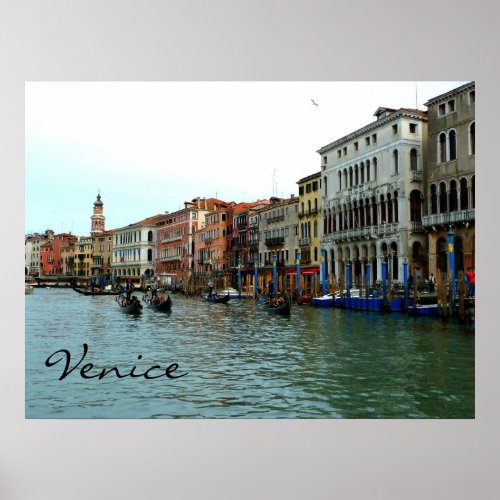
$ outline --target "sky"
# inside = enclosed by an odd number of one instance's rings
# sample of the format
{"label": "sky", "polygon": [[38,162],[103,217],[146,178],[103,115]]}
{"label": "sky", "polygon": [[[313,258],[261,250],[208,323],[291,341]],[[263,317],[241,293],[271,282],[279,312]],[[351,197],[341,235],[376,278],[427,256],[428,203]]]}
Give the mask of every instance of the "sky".
{"label": "sky", "polygon": [[321,159],[318,149],[374,121],[374,113],[378,107],[427,109],[423,103],[467,82],[450,82],[27,82],[25,88],[25,233],[42,232],[47,229],[84,236],[90,234],[90,219],[98,191],[101,195],[107,229],[115,229],[167,211],[172,212],[184,207],[184,202],[197,197],[216,197],[225,201],[252,201],[272,196],[287,197],[298,194],[297,180],[320,171]]}

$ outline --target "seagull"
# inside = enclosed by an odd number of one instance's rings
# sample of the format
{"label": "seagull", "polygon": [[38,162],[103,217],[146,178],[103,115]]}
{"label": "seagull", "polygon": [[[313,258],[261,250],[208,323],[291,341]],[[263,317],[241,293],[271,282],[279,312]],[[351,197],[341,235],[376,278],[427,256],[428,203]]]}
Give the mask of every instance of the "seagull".
{"label": "seagull", "polygon": [[319,106],[312,98],[311,101],[313,105]]}

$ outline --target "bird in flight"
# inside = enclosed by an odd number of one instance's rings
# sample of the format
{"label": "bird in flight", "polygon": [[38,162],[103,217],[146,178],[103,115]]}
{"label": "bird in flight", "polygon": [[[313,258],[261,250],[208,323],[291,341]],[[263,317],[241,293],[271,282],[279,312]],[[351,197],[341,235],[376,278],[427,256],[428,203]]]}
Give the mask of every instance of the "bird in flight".
{"label": "bird in flight", "polygon": [[313,105],[319,106],[312,98],[311,101]]}

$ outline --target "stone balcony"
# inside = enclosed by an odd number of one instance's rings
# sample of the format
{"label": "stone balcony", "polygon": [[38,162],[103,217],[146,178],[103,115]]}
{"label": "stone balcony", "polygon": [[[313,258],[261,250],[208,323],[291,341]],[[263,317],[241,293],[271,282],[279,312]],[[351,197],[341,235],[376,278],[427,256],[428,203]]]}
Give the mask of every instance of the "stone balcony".
{"label": "stone balcony", "polygon": [[182,256],[178,255],[179,256],[162,257],[160,258],[160,262],[165,262],[180,261],[182,260]]}
{"label": "stone balcony", "polygon": [[265,240],[265,245],[268,246],[275,246],[284,244],[284,237],[276,237],[272,238],[269,238]]}
{"label": "stone balcony", "polygon": [[168,243],[173,241],[177,241],[182,239],[182,235],[177,235],[173,236],[170,236],[165,238],[161,238],[160,243]]}
{"label": "stone balcony", "polygon": [[427,227],[439,225],[449,225],[462,222],[474,222],[475,218],[475,208],[457,211],[446,213],[429,215],[422,218],[422,223],[424,227]]}

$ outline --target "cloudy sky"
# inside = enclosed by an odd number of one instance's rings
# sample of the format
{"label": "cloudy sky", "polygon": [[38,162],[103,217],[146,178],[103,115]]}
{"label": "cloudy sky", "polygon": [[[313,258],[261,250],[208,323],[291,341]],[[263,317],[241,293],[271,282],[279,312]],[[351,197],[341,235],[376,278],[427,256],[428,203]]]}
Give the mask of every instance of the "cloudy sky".
{"label": "cloudy sky", "polygon": [[406,107],[425,109],[424,102],[466,82],[450,82],[89,82],[31,82],[26,84],[25,101],[25,233],[50,229],[82,235],[89,235],[93,204],[100,189],[107,229],[117,228],[159,213],[177,210],[194,197],[216,197],[228,201],[250,201],[275,195],[287,197],[298,192],[296,181],[320,170],[320,156],[315,152],[321,147],[373,121],[375,110],[381,106],[397,108]]}

